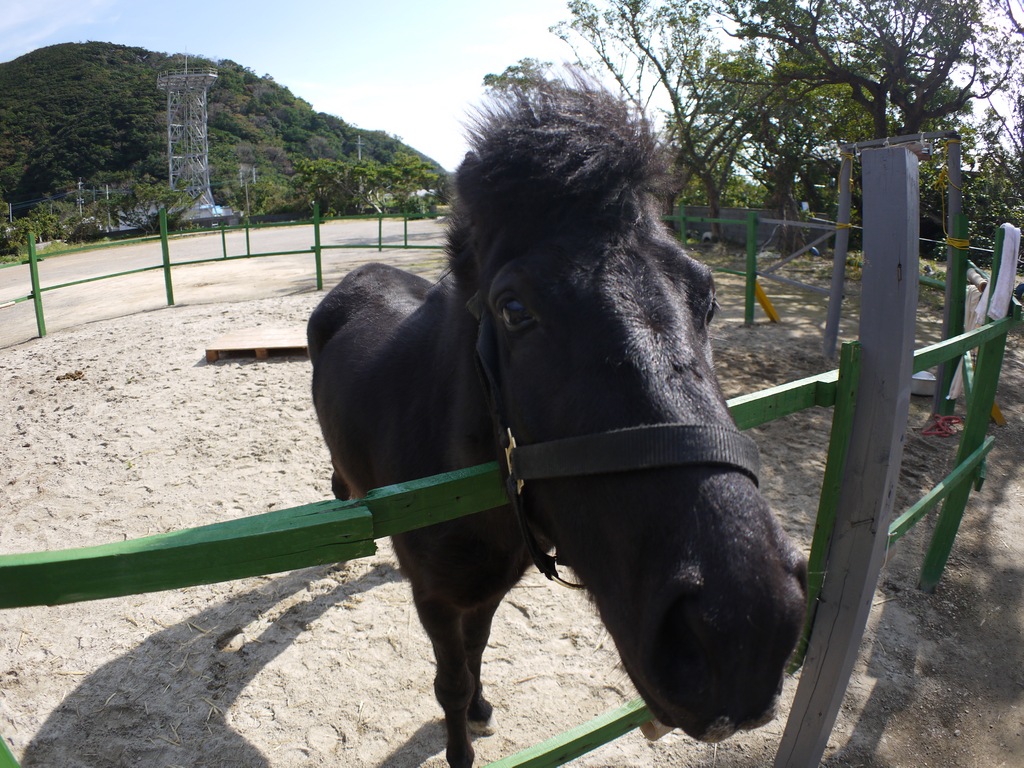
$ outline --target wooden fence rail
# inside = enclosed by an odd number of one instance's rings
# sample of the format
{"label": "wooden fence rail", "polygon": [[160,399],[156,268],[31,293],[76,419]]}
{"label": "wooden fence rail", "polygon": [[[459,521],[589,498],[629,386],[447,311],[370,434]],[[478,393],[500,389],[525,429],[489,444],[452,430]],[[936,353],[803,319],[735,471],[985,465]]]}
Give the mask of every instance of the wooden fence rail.
{"label": "wooden fence rail", "polygon": [[0,608],[53,605],[173,589],[280,572],[372,555],[377,551],[373,540],[499,506],[507,501],[496,463],[489,464],[374,490],[364,498],[351,501],[325,501],[230,521],[126,541],[76,549],[0,556]]}
{"label": "wooden fence rail", "polygon": [[[376,539],[500,506],[506,501],[498,464],[491,463],[374,490],[362,500],[325,501],[221,523],[122,542],[77,549],[0,556],[0,608],[52,605],[186,587],[313,566],[374,554]],[[859,343],[845,344],[839,369],[729,400],[730,411],[742,430],[813,407],[833,408],[833,423],[814,539],[810,552],[812,593],[803,647],[812,629],[816,595],[825,572],[824,558],[831,536],[838,486],[852,423],[859,358]],[[981,389],[981,401],[969,409],[957,465],[945,479],[890,525],[889,536],[894,542],[942,500],[947,501],[941,515],[959,525],[971,487],[984,473],[984,459],[993,442],[983,435],[1002,357],[992,352],[976,368],[973,401]],[[643,702],[637,699],[548,741],[492,764],[496,768],[559,766],[652,719]],[[1013,316],[915,352],[914,371],[959,358],[972,348],[1001,348],[1011,327],[1021,321],[1020,306],[1015,304]],[[939,577],[956,533],[956,525],[948,523],[945,531],[936,532],[930,549]],[[17,763],[0,737],[0,768],[17,768]]]}
{"label": "wooden fence rail", "polygon": [[[45,337],[46,331],[43,303],[44,293],[102,280],[159,270],[163,273],[167,305],[174,306],[172,273],[175,268],[210,263],[219,263],[236,260],[276,256],[311,254],[314,260],[313,268],[318,291],[323,288],[322,251],[333,249],[375,249],[379,252],[388,249],[443,250],[444,245],[409,242],[408,220],[429,218],[424,216],[387,215],[338,217],[327,219],[321,217],[318,205],[314,205],[312,220],[252,225],[248,223],[232,226],[223,225],[204,234],[220,231],[222,255],[214,257],[177,261],[171,260],[170,243],[177,239],[205,233],[199,232],[169,232],[165,209],[159,211],[159,236],[134,239],[62,250],[48,250],[41,256],[36,252],[35,239],[30,233],[28,240],[28,258],[22,263],[29,265],[29,293],[14,298],[3,305],[10,306],[29,301],[33,301],[38,337]],[[117,271],[58,284],[41,285],[39,274],[39,262],[47,258],[105,248],[113,248],[159,242],[161,253],[161,262],[131,270]],[[289,226],[313,226],[311,246],[300,249],[259,252],[251,250],[250,231]],[[321,224],[338,220],[376,220],[378,224],[377,236],[373,242],[324,245],[321,239]],[[385,218],[403,220],[402,243],[385,243],[383,224]],[[225,233],[232,231],[245,231],[245,252],[229,254]]]}

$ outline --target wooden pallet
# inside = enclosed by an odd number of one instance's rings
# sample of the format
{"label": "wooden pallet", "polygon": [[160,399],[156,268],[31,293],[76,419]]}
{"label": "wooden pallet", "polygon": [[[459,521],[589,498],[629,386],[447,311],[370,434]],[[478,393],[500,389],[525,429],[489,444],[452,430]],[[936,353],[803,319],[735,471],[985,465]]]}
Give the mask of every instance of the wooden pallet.
{"label": "wooden pallet", "polygon": [[206,359],[208,363],[217,362],[223,355],[231,353],[254,356],[258,359],[267,359],[272,352],[285,354],[308,355],[305,328],[287,328],[259,327],[248,329],[238,330],[220,337],[210,344],[206,349]]}

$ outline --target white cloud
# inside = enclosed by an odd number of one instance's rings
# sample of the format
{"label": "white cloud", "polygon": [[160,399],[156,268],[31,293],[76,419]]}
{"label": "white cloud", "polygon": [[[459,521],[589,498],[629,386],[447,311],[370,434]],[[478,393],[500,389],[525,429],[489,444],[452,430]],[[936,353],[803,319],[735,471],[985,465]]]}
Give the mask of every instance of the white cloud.
{"label": "white cloud", "polygon": [[52,0],[46,3],[29,2],[22,0],[0,14],[0,61],[8,61],[37,48],[51,43],[62,30],[71,29],[77,34],[80,27],[98,24],[116,4],[118,0]]}

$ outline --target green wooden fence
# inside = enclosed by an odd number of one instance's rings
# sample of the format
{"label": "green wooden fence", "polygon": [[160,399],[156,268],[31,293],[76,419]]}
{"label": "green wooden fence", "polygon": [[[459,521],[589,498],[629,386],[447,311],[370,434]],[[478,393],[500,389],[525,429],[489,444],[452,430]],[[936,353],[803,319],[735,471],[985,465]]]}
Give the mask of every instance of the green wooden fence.
{"label": "green wooden fence", "polygon": [[[499,506],[505,502],[498,466],[493,463],[376,490],[358,501],[327,501],[207,526],[89,548],[0,556],[0,608],[57,604],[158,591],[284,571],[365,556],[376,551],[375,539]],[[972,488],[980,488],[985,472],[985,458],[995,442],[986,433],[1009,329],[1022,321],[1020,307],[1015,302],[1011,316],[915,352],[914,372],[964,359],[967,369],[968,409],[952,472],[888,525],[889,544],[893,544],[934,508],[942,505],[922,568],[919,585],[926,590],[934,589],[943,572]],[[809,559],[809,598],[805,631],[792,668],[798,667],[814,625],[816,600],[829,569],[827,560],[846,457],[860,375],[860,345],[855,342],[843,346],[839,369],[731,400],[728,405],[740,429],[747,429],[813,407],[833,408],[827,460]],[[564,734],[492,765],[506,767],[560,765],[650,720],[650,715],[641,701],[634,700]],[[374,247],[365,245],[326,246],[321,243],[319,210],[313,210],[313,247],[302,251],[252,253],[246,226],[246,254],[229,256],[222,228],[222,257],[185,263],[311,252],[315,258],[318,289],[322,286],[321,254],[327,247]],[[42,292],[130,273],[103,275],[63,285],[40,287],[34,243],[29,244],[31,294],[18,300],[34,300],[40,337],[45,335]],[[174,304],[171,264],[165,219],[161,228],[162,264],[136,271],[163,269],[168,303]],[[757,219],[749,217],[747,275],[756,274],[756,253],[749,252]],[[18,765],[5,742],[0,738],[0,768]],[[411,247],[406,236],[401,246],[384,245],[382,220],[378,227],[378,247]],[[746,293],[747,323],[752,320],[751,282]],[[966,266],[955,260],[948,270],[956,274]],[[977,362],[970,366],[972,349],[978,349]]]}
{"label": "green wooden fence", "polygon": [[[506,501],[497,463],[488,464],[375,490],[361,500],[327,501],[226,522],[95,547],[0,556],[0,608],[52,605],[185,587],[283,571],[370,555],[376,551],[375,539],[500,506]],[[978,360],[969,379],[967,414],[953,471],[940,483],[889,525],[889,538],[893,544],[938,504],[944,502],[922,571],[921,587],[934,588],[944,568],[972,487],[980,486],[986,456],[994,441],[986,433],[1008,330],[1021,321],[1020,306],[1015,303],[1012,316],[917,351],[913,363],[915,372],[961,358],[978,347]],[[810,408],[833,408],[833,418],[816,526],[810,553],[810,592],[805,632],[794,668],[813,628],[815,598],[828,571],[826,559],[851,427],[856,416],[853,409],[859,376],[859,342],[844,344],[839,369],[729,400],[731,414],[743,430]],[[652,718],[639,698],[548,741],[492,764],[501,768],[559,766],[639,726]],[[1,737],[0,768],[16,768],[17,763]]]}
{"label": "green wooden fence", "polygon": [[[206,232],[220,232],[222,255],[215,257],[178,261],[172,261],[170,252],[173,239],[198,234],[194,231],[173,233],[168,232],[166,211],[161,209],[159,216],[159,236],[133,239],[58,251],[46,251],[45,258],[94,250],[160,242],[161,263],[130,270],[118,271],[53,285],[41,285],[39,274],[39,263],[42,259],[37,252],[33,235],[28,237],[28,258],[24,263],[29,266],[29,292],[6,303],[11,305],[29,301],[33,301],[38,335],[43,338],[46,334],[43,300],[44,293],[93,282],[152,271],[161,270],[164,278],[167,306],[174,306],[172,271],[178,267],[264,257],[291,255],[312,255],[317,290],[323,290],[322,251],[334,249],[375,249],[379,252],[389,249],[443,250],[444,246],[410,242],[408,228],[410,217],[394,215],[354,216],[325,219],[321,217],[318,205],[314,205],[312,219],[304,221],[252,225],[248,222],[234,226],[222,226]],[[295,226],[312,228],[311,246],[296,250],[253,252],[250,233],[265,229]],[[322,244],[321,227],[325,222],[341,220],[372,220],[378,223],[376,240],[369,242],[337,244]],[[403,235],[400,243],[385,242],[384,219],[402,220]],[[229,253],[226,234],[235,230],[245,233],[245,252]]]}

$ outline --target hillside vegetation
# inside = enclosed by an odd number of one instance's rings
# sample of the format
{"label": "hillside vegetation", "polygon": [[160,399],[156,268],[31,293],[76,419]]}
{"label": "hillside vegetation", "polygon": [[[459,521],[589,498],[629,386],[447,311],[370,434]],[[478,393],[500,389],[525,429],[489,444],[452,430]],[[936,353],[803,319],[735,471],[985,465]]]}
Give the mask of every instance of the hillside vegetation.
{"label": "hillside vegetation", "polygon": [[[166,95],[156,87],[158,74],[185,68],[185,57],[107,43],[61,44],[39,49],[0,66],[0,199],[13,205],[15,217],[24,216],[38,199],[77,190],[81,181],[85,200],[139,184],[167,183],[168,167],[166,144]],[[437,164],[384,132],[360,129],[335,116],[318,112],[268,75],[259,76],[249,68],[229,60],[212,61],[189,56],[188,69],[216,68],[218,76],[208,93],[209,152],[213,193],[217,202],[243,210],[256,214],[308,209],[309,197],[294,176],[301,164],[354,161],[360,150],[364,161],[385,165],[418,161],[421,171],[443,172]]]}

